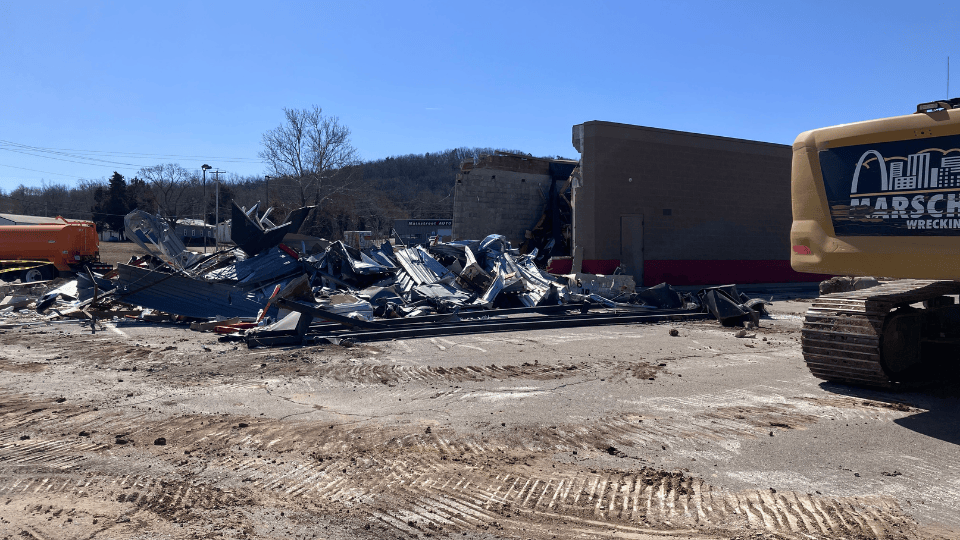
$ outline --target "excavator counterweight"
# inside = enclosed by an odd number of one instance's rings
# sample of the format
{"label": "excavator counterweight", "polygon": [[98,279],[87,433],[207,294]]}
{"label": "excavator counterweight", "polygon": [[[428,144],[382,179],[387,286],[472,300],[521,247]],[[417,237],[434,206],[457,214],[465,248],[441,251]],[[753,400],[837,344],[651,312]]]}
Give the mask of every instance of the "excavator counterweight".
{"label": "excavator counterweight", "polygon": [[821,296],[806,313],[802,334],[803,354],[811,373],[824,380],[876,387],[897,387],[934,379],[960,360],[960,308],[955,299],[960,287],[960,98],[919,104],[914,114],[818,129],[800,134],[793,145],[791,263],[796,271],[859,276],[884,276],[884,281],[879,287]]}

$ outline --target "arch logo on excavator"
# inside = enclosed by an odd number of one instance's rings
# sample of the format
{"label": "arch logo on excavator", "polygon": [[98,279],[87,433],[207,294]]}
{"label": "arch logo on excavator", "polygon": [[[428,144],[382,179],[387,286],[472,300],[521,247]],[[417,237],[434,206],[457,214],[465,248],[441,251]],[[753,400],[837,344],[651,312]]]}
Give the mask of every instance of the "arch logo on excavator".
{"label": "arch logo on excavator", "polygon": [[819,161],[834,228],[838,236],[883,236],[960,235],[960,135],[895,141],[826,149],[819,151]]}

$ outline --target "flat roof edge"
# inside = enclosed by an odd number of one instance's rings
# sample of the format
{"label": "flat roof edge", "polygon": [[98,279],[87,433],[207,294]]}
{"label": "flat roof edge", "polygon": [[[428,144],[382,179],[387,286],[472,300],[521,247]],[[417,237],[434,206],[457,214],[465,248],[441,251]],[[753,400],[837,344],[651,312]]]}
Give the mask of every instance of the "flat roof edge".
{"label": "flat roof edge", "polygon": [[745,143],[770,147],[775,148],[792,148],[792,145],[738,138],[684,131],[675,130],[607,121],[594,120],[575,125],[586,127],[591,125],[602,126],[610,126],[625,129],[631,129],[641,131],[673,135],[682,136],[729,142]]}

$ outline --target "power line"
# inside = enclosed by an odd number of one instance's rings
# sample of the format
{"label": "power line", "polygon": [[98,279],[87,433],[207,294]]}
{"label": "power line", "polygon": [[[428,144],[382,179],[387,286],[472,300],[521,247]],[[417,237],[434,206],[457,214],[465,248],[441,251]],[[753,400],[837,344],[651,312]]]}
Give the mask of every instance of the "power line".
{"label": "power line", "polygon": [[[18,150],[10,148],[0,147],[3,150],[46,159],[50,159],[85,165],[102,166],[98,164],[80,161],[36,154],[21,150]],[[113,165],[119,165],[135,167],[140,167],[140,165],[130,163],[114,162],[92,158],[85,158],[82,156],[69,156],[72,157],[77,157],[81,159],[89,159]],[[63,155],[70,155],[68,154],[60,154]]]}
{"label": "power line", "polygon": [[38,172],[48,174],[77,178],[77,175],[69,175],[60,173],[56,173],[52,172],[26,168],[8,165],[4,164],[0,164],[0,166],[30,171],[34,172]]}
{"label": "power line", "polygon": [[[215,159],[222,162],[233,163],[263,163],[262,161],[252,160],[246,160],[242,158],[211,158],[196,156],[186,156],[156,155],[119,152],[58,149],[33,146],[6,140],[0,140],[0,150],[41,158],[77,164],[92,167],[116,170],[117,166],[139,169],[152,165],[147,163],[138,164],[104,159],[70,152],[82,152],[98,154],[104,157],[115,155],[137,159],[172,157],[207,159]],[[75,175],[59,173],[9,165],[1,165],[6,167],[77,179],[83,176]],[[224,173],[235,174],[228,171],[223,171]]]}
{"label": "power line", "polygon": [[10,145],[21,149],[55,154],[86,159],[96,159],[98,158],[74,154],[70,154],[70,152],[85,154],[96,154],[104,156],[114,156],[131,158],[176,158],[183,159],[216,160],[231,162],[246,163],[265,163],[263,160],[250,158],[215,156],[184,155],[172,154],[157,154],[113,151],[95,150],[65,149],[46,147],[33,146],[6,140],[0,140],[0,144]]}

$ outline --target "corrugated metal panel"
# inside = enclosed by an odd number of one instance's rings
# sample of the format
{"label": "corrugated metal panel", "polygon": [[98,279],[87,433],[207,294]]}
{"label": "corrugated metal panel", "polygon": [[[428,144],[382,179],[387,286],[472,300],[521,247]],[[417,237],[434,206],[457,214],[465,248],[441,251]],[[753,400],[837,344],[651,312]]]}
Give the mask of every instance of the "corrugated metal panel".
{"label": "corrugated metal panel", "polygon": [[218,281],[234,281],[242,283],[255,283],[265,281],[272,281],[303,272],[302,264],[278,248],[275,247],[259,255],[216,270],[208,273],[203,278]]}
{"label": "corrugated metal panel", "polygon": [[266,303],[266,297],[260,292],[246,292],[232,284],[208,282],[174,274],[168,274],[123,264],[118,264],[118,286],[117,293],[121,301],[168,313],[197,318],[209,318],[217,316],[230,317],[255,317],[257,313]]}
{"label": "corrugated metal panel", "polygon": [[386,243],[379,248],[371,249],[369,253],[371,258],[377,263],[386,268],[393,270],[398,268],[392,259],[393,255],[392,249],[388,243]]}
{"label": "corrugated metal panel", "polygon": [[388,274],[395,268],[393,265],[387,266],[381,264],[377,261],[358,250],[338,241],[333,244],[328,248],[328,252],[333,255],[338,257],[349,265],[350,271],[359,276],[382,274]]}
{"label": "corrugated metal panel", "polygon": [[[518,261],[516,261],[516,267],[527,291],[519,295],[523,304],[529,307],[540,305],[544,300],[552,297],[559,301],[562,296],[566,296],[566,287],[555,281],[553,278],[546,275],[538,269],[529,257],[523,257]],[[555,295],[552,293],[555,289],[559,293]]]}
{"label": "corrugated metal panel", "polygon": [[453,274],[421,247],[417,247],[396,251],[395,254],[398,262],[416,285],[429,284],[435,283],[453,277]]}
{"label": "corrugated metal panel", "polygon": [[418,296],[424,298],[433,298],[461,304],[466,302],[470,299],[472,295],[460,289],[448,284],[438,283],[428,284],[419,285],[413,288],[414,300],[418,300]]}

